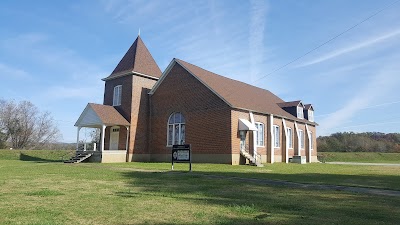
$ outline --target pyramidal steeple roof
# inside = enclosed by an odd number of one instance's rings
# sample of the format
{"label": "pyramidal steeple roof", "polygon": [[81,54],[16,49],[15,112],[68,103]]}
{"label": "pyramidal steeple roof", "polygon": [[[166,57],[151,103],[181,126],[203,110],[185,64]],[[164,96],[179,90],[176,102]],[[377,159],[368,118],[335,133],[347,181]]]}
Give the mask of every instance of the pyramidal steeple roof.
{"label": "pyramidal steeple roof", "polygon": [[162,73],[160,69],[149,51],[140,37],[139,35],[134,43],[130,47],[112,73],[107,77],[102,80],[107,80],[126,75],[133,73],[137,73],[148,76],[156,78],[160,77]]}

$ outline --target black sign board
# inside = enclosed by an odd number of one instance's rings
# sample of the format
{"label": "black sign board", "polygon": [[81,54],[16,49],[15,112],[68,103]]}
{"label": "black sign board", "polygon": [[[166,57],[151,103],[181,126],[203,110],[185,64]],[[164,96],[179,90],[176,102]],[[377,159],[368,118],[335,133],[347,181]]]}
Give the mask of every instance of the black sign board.
{"label": "black sign board", "polygon": [[189,170],[191,171],[192,166],[191,163],[191,148],[190,144],[185,144],[183,145],[173,145],[172,150],[172,171],[174,168],[174,162],[186,162],[190,163],[190,167]]}

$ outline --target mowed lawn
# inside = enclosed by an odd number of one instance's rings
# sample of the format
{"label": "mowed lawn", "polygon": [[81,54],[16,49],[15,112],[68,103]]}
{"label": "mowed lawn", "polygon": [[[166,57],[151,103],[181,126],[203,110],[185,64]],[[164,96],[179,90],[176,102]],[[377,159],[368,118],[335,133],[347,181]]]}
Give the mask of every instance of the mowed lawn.
{"label": "mowed lawn", "polygon": [[[317,164],[300,165],[292,164],[281,164],[267,165],[263,168],[254,167],[204,164],[194,164],[192,173],[184,172],[188,169],[188,164],[177,164],[174,172],[170,172],[170,163],[131,163],[109,164],[86,163],[70,165],[57,162],[49,162],[45,160],[27,161],[15,159],[0,160],[0,224],[397,224],[400,219],[400,197],[391,197],[361,194],[331,190],[316,190],[275,186],[235,180],[231,177],[251,177],[259,179],[285,180],[309,183],[334,183],[347,185],[399,190],[400,176],[399,168],[392,167],[352,166]],[[219,176],[206,176],[207,174]]]}

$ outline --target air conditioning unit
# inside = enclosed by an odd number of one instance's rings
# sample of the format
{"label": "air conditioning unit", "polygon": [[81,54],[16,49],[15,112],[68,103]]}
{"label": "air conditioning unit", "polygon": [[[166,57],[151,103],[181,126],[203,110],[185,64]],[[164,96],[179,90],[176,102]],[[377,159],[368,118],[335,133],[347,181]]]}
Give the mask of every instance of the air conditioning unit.
{"label": "air conditioning unit", "polygon": [[304,156],[294,155],[291,161],[292,163],[305,164],[306,164],[306,156]]}

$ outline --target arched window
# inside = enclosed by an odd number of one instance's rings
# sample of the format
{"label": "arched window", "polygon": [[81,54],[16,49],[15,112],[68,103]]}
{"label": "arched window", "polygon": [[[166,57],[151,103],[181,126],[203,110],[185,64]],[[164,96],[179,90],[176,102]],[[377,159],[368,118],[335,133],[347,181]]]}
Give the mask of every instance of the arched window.
{"label": "arched window", "polygon": [[167,145],[170,146],[180,144],[184,144],[185,142],[185,120],[184,116],[180,113],[179,112],[175,112],[169,117],[167,130]]}

